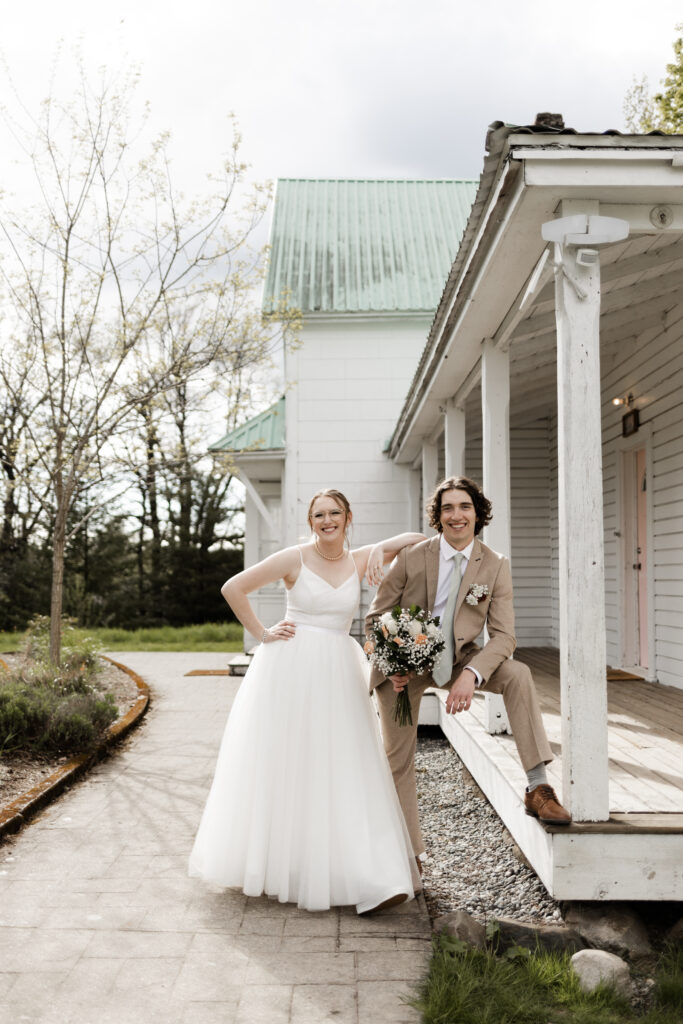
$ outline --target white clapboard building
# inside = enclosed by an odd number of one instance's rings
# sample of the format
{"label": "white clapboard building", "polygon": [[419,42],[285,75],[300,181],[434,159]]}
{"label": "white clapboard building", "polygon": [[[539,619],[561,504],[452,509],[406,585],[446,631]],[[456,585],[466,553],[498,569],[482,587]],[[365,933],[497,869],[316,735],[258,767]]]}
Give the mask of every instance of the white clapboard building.
{"label": "white clapboard building", "polygon": [[[494,702],[478,695],[468,715],[445,716],[442,692],[427,698],[426,711],[449,738],[551,893],[561,899],[683,900],[683,136],[578,133],[545,116],[531,126],[491,125],[477,194],[467,182],[282,182],[278,187],[268,296],[288,289],[304,314],[303,347],[287,360],[287,397],[219,445],[235,451],[247,490],[247,563],[304,533],[307,498],[318,486],[337,485],[347,492],[357,514],[359,543],[402,529],[424,527],[422,501],[442,475],[465,473],[481,481],[495,514],[483,540],[512,558],[519,657],[532,666],[555,759],[550,777],[575,819],[569,829],[545,828],[523,813],[524,774]],[[264,620],[273,621],[281,594],[261,597]]]}
{"label": "white clapboard building", "polygon": [[[347,495],[353,510],[352,544],[365,544],[405,530],[409,520],[420,516],[412,484],[412,468],[388,459],[386,449],[414,372],[475,196],[476,182],[459,180],[296,180],[278,180],[271,235],[271,252],[263,303],[266,314],[284,297],[303,314],[300,346],[284,354],[286,393],[278,402],[212,446],[232,453],[246,490],[245,565],[251,565],[271,552],[309,535],[306,516],[311,495],[323,487],[337,487]],[[254,595],[259,616],[269,625],[283,616],[285,591],[279,584]]]}

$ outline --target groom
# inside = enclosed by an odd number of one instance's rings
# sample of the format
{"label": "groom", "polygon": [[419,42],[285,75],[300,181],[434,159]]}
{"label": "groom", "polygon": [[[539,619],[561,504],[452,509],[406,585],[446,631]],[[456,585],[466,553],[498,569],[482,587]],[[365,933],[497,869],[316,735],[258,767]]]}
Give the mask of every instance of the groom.
{"label": "groom", "polygon": [[[398,605],[405,608],[415,603],[440,618],[447,645],[434,667],[433,676],[397,675],[386,678],[373,666],[369,688],[376,690],[385,748],[416,856],[424,852],[418,814],[414,764],[419,706],[424,689],[433,685],[449,689],[445,710],[452,715],[469,709],[476,689],[502,694],[510,724],[528,783],[524,799],[526,811],[546,824],[563,825],[571,820],[548,783],[544,766],[552,759],[530,671],[524,664],[510,659],[515,647],[512,581],[508,560],[483,544],[476,536],[491,519],[491,505],[475,482],[465,477],[452,477],[439,484],[427,506],[429,522],[439,535],[400,552],[378,590],[366,617],[366,633],[378,617]],[[414,726],[400,726],[392,719],[396,693],[407,686],[411,703]],[[486,625],[488,638],[482,648],[475,642]]]}

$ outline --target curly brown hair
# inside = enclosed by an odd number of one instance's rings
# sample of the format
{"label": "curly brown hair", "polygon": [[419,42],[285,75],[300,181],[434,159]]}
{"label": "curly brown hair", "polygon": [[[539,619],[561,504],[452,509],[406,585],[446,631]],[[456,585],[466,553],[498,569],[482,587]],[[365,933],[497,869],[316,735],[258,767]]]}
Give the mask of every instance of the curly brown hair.
{"label": "curly brown hair", "polygon": [[440,522],[442,497],[446,491],[454,489],[465,491],[473,502],[476,517],[475,536],[492,520],[492,508],[491,503],[484,495],[480,487],[475,481],[463,476],[449,477],[441,482],[431,496],[426,506],[429,525],[440,533],[442,532],[442,527]]}

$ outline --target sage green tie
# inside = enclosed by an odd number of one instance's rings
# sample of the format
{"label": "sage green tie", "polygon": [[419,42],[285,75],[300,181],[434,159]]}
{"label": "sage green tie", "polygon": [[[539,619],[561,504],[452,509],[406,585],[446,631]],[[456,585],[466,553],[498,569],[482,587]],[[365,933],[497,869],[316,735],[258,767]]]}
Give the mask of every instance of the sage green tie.
{"label": "sage green tie", "polygon": [[434,666],[432,677],[437,686],[443,686],[449,682],[452,670],[454,653],[454,640],[453,621],[457,596],[462,581],[461,564],[464,556],[462,552],[456,551],[453,560],[453,570],[446,604],[441,621],[441,626],[445,639],[445,646]]}

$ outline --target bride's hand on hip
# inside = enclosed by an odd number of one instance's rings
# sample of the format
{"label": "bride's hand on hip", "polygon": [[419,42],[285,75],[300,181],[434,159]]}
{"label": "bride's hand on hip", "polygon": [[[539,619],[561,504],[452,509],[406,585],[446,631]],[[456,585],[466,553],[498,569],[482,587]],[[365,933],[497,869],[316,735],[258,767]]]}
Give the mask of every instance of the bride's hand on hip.
{"label": "bride's hand on hip", "polygon": [[287,640],[293,637],[296,631],[296,624],[289,620],[282,620],[267,629],[263,639],[263,643],[271,643],[282,640]]}
{"label": "bride's hand on hip", "polygon": [[383,545],[381,544],[375,544],[369,553],[365,576],[368,583],[372,586],[376,586],[383,580],[384,576],[383,568],[385,555]]}

